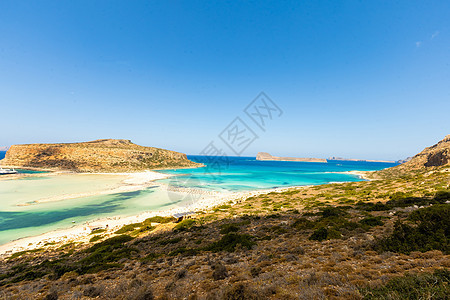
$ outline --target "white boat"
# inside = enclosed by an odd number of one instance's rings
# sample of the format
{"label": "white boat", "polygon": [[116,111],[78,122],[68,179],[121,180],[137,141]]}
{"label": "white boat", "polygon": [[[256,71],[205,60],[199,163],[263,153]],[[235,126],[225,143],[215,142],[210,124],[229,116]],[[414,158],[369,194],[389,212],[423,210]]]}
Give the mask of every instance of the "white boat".
{"label": "white boat", "polygon": [[13,169],[15,168],[11,169],[3,169],[1,166],[0,169],[0,175],[15,174],[16,174],[18,173],[19,172]]}

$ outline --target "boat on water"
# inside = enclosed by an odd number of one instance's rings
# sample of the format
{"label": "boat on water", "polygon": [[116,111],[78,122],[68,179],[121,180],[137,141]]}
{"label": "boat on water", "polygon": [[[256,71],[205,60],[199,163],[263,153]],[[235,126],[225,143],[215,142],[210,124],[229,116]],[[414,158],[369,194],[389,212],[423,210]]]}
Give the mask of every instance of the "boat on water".
{"label": "boat on water", "polygon": [[16,174],[19,172],[15,170],[13,169],[15,168],[11,169],[3,169],[1,166],[0,168],[0,175]]}

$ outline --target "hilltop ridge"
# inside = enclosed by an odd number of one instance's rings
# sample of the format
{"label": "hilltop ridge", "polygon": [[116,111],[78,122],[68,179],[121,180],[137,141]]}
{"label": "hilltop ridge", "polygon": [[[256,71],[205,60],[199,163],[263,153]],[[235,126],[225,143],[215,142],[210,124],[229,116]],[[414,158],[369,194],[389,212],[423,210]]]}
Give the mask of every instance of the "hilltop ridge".
{"label": "hilltop ridge", "polygon": [[7,152],[4,160],[0,161],[1,166],[7,166],[37,168],[56,170],[67,170],[79,172],[131,172],[149,169],[179,168],[188,167],[198,167],[203,165],[188,160],[185,154],[173,151],[152,147],[148,147],[137,145],[126,139],[100,139],[94,141],[74,143],[40,144],[32,144],[12,145]]}

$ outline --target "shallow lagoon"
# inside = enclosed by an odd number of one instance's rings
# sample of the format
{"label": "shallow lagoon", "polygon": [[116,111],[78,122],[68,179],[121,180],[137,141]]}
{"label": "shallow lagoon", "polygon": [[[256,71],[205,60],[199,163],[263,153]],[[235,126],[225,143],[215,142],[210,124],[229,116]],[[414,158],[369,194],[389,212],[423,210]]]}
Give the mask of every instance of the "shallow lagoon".
{"label": "shallow lagoon", "polygon": [[[164,189],[157,187],[131,192],[73,198],[62,200],[33,204],[34,202],[65,195],[80,193],[93,193],[119,185],[123,177],[115,175],[68,175],[52,176],[45,173],[37,177],[9,180],[0,180],[0,245],[19,238],[41,234],[55,229],[66,228],[101,218],[135,215],[145,211],[151,211],[167,209],[186,204],[191,198],[176,192],[168,192]],[[361,180],[358,176],[332,172],[342,172],[354,170],[378,170],[395,165],[386,163],[349,162],[335,161],[328,163],[316,163],[257,161],[253,158],[239,157],[232,157],[226,162],[212,164],[206,157],[188,156],[192,160],[209,165],[205,168],[163,171],[178,176],[158,181],[177,187],[191,188],[227,192],[232,192],[288,186],[320,184],[341,181],[357,181]]]}

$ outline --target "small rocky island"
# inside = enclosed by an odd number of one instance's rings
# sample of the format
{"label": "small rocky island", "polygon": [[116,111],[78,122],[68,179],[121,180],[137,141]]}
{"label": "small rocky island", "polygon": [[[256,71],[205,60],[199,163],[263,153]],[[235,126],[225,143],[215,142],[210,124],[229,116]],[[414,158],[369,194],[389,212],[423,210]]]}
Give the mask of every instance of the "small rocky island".
{"label": "small rocky island", "polygon": [[286,157],[279,157],[273,156],[270,154],[266,152],[258,152],[257,157],[256,155],[256,160],[276,161],[285,161],[304,162],[316,162],[327,163],[327,159],[315,158],[306,158]]}
{"label": "small rocky island", "polygon": [[129,140],[117,139],[102,139],[94,141],[75,143],[41,144],[34,144],[14,145],[10,147],[4,159],[0,161],[0,165],[21,168],[32,168],[54,170],[65,170],[77,172],[133,172],[151,169],[185,168],[190,167],[199,167],[203,164],[196,163],[187,159],[186,154],[158,148],[141,146],[133,143]]}

